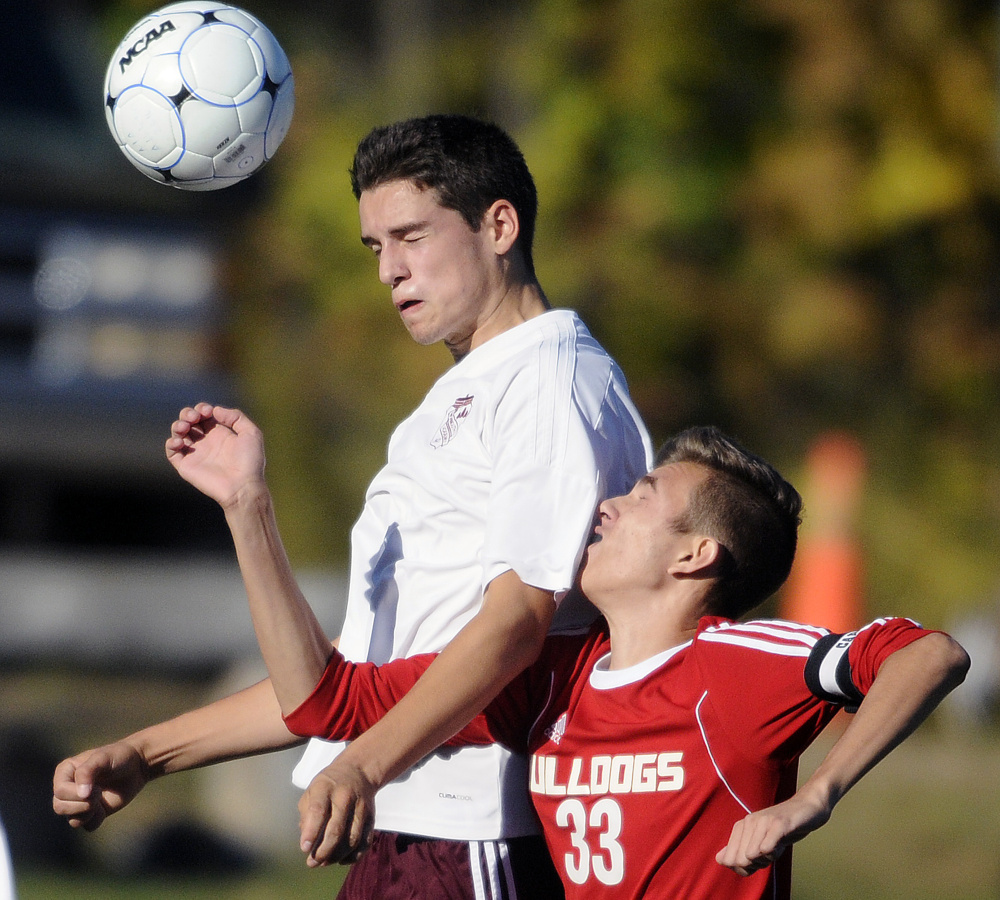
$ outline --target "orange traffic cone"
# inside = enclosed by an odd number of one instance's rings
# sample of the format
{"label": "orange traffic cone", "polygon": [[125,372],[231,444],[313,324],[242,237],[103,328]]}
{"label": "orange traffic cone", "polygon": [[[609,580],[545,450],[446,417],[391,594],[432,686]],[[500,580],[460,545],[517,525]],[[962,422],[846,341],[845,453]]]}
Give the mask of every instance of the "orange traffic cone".
{"label": "orange traffic cone", "polygon": [[797,556],[783,594],[781,615],[789,620],[818,625],[839,633],[853,630],[863,624],[863,570],[860,546],[856,534],[856,520],[866,469],[864,452],[858,441],[847,433],[831,432],[820,436],[813,444],[806,459],[806,474],[803,489],[805,508]]}

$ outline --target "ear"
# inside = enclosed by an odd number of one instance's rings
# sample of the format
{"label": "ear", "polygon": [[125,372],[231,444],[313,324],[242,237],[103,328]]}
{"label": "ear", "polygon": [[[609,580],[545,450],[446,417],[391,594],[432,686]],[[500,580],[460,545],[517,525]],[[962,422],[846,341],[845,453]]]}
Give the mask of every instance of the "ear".
{"label": "ear", "polygon": [[677,558],[668,570],[669,574],[678,577],[707,576],[721,557],[721,547],[716,539],[700,535],[692,534],[689,541],[685,543]]}
{"label": "ear", "polygon": [[499,199],[490,206],[484,216],[483,225],[494,244],[494,248],[498,255],[505,255],[514,244],[519,234],[519,218],[516,210],[509,200]]}

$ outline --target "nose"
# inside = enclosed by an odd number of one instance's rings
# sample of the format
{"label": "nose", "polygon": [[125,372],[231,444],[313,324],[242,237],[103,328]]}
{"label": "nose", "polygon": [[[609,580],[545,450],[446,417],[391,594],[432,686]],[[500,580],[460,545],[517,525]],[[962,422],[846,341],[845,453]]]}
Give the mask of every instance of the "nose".
{"label": "nose", "polygon": [[405,279],[409,274],[401,255],[390,246],[383,246],[379,255],[379,278],[382,283],[391,287],[395,287]]}

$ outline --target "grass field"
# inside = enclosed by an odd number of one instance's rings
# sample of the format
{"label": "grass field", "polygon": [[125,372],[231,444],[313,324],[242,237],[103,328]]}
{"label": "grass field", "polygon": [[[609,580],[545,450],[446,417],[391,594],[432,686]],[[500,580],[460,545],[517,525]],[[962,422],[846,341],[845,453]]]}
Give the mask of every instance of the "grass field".
{"label": "grass field", "polygon": [[[1000,745],[996,736],[919,733],[889,756],[841,802],[827,826],[809,837],[795,849],[795,900],[832,900],[837,897],[882,900],[995,900],[1000,896]],[[807,764],[824,748],[818,745],[811,750]]]}
{"label": "grass field", "polygon": [[[875,900],[997,900],[1000,889],[1000,740],[983,735],[938,735],[931,724],[926,734],[918,734],[894,753],[844,799],[827,826],[796,847],[794,898],[798,900],[842,900],[847,897]],[[303,900],[334,897],[342,872],[339,868],[310,872],[296,859],[249,877],[122,879],[106,875],[54,875],[36,871],[19,872],[19,900],[143,900],[168,897],[180,900]],[[810,767],[826,746],[820,743],[806,757],[804,768]]]}
{"label": "grass field", "polygon": [[340,868],[315,872],[288,866],[275,869],[252,877],[220,879],[145,879],[141,881],[92,876],[46,875],[32,871],[20,879],[18,886],[18,900],[161,900],[168,897],[174,900],[322,900],[331,900],[335,897],[344,873]]}

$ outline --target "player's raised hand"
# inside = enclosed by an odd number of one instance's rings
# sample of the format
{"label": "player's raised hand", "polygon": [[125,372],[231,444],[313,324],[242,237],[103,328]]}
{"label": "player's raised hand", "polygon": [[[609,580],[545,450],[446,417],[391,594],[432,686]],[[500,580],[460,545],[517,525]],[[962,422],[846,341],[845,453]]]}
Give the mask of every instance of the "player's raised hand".
{"label": "player's raised hand", "polygon": [[62,762],[56,768],[53,779],[53,808],[56,814],[65,817],[71,826],[91,831],[99,827],[107,817],[127,805],[149,781],[150,775],[144,759],[135,747],[125,742],[119,742],[83,752]]}
{"label": "player's raised hand", "polygon": [[265,460],[262,434],[256,425],[239,410],[199,402],[196,406],[183,409],[174,423],[165,446],[167,458],[184,479],[224,507],[234,502],[244,488],[263,485]]}
{"label": "player's raised hand", "polygon": [[744,876],[752,874],[776,861],[787,847],[823,825],[829,820],[831,809],[829,804],[813,797],[805,796],[800,792],[782,803],[748,815],[734,825],[727,846],[720,850],[716,857],[717,862]]}
{"label": "player's raised hand", "polygon": [[307,863],[310,867],[325,866],[333,862],[352,863],[370,846],[373,825],[375,788],[358,769],[336,760],[315,776],[299,801],[300,823],[300,847],[307,855]]}

